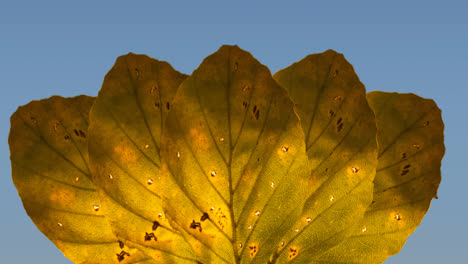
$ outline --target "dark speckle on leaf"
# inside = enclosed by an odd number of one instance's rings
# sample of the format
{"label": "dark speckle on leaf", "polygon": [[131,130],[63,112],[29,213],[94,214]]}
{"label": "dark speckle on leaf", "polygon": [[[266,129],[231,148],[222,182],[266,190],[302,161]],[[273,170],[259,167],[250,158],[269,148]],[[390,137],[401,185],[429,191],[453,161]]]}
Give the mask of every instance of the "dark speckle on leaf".
{"label": "dark speckle on leaf", "polygon": [[154,221],[153,224],[152,229],[153,231],[157,229],[160,225],[161,224],[157,221]]}
{"label": "dark speckle on leaf", "polygon": [[203,215],[202,215],[200,220],[203,221],[204,221],[208,219],[209,219],[209,217],[208,213],[204,212]]}
{"label": "dark speckle on leaf", "polygon": [[192,229],[196,229],[198,228],[201,233],[202,229],[201,224],[200,222],[195,222],[195,221],[194,219],[190,225],[191,230]]}

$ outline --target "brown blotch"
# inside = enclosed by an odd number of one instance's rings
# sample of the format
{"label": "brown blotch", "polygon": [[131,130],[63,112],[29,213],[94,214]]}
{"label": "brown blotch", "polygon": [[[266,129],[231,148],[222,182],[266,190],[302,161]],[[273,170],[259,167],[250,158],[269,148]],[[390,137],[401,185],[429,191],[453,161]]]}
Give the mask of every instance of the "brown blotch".
{"label": "brown blotch", "polygon": [[154,221],[153,224],[152,229],[153,231],[157,229],[160,225],[161,224],[157,221]]}
{"label": "brown blotch", "polygon": [[65,135],[64,138],[65,140],[69,140],[70,138],[70,136],[69,135]]}
{"label": "brown blotch", "polygon": [[156,103],[154,104],[155,108],[159,109],[160,108],[160,104],[158,103]]}
{"label": "brown blotch", "polygon": [[119,240],[118,243],[119,241],[119,246],[122,250],[124,246],[124,243],[123,242]]}
{"label": "brown blotch", "polygon": [[332,117],[336,115],[336,114],[333,110],[329,110],[329,116]]}
{"label": "brown blotch", "polygon": [[406,159],[407,157],[406,153],[402,153],[401,155],[402,159]]}
{"label": "brown blotch", "polygon": [[170,103],[168,102],[167,101],[166,106],[167,110],[170,110]]}
{"label": "brown blotch", "polygon": [[251,244],[248,246],[249,250],[249,255],[251,258],[255,257],[256,253],[257,255],[258,249],[258,244]]}
{"label": "brown blotch", "polygon": [[343,127],[343,122],[341,121],[343,121],[341,117],[339,118],[338,119],[336,123],[337,128],[337,132],[340,132],[341,131]]}
{"label": "brown blotch", "polygon": [[291,260],[295,258],[298,254],[299,250],[297,247],[293,246],[289,248],[288,253],[288,259]]}
{"label": "brown blotch", "polygon": [[125,255],[130,256],[130,254],[124,251],[122,251],[118,254],[116,254],[117,256],[118,261],[120,262],[124,260]]}
{"label": "brown blotch", "polygon": [[154,238],[154,241],[157,241],[157,237],[153,234],[155,233],[149,233],[145,232],[145,235],[144,240],[147,241],[151,241],[152,238]]}
{"label": "brown blotch", "polygon": [[79,132],[80,137],[85,138],[86,138],[86,134],[81,130],[77,131]]}
{"label": "brown blotch", "polygon": [[402,172],[401,170],[400,176],[403,176],[409,173],[409,169],[411,166],[412,165],[408,164],[404,166]]}
{"label": "brown blotch", "polygon": [[209,217],[208,213],[204,212],[200,219],[200,221],[204,221],[208,219],[209,219]]}
{"label": "brown blotch", "polygon": [[198,227],[199,231],[199,232],[203,232],[202,231],[201,223],[199,222],[195,222],[195,221],[194,219],[190,225],[191,230],[192,229],[197,229]]}
{"label": "brown blotch", "polygon": [[252,111],[252,112],[256,120],[260,119],[259,118],[259,110],[255,104]]}
{"label": "brown blotch", "polygon": [[79,137],[86,138],[86,134],[80,129],[80,130],[75,129],[73,130],[76,136]]}

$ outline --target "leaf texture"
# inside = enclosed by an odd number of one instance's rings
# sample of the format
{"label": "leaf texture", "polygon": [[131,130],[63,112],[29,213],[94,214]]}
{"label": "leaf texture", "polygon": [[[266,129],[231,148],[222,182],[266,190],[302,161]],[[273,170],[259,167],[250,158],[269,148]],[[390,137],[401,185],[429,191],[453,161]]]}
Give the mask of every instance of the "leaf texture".
{"label": "leaf texture", "polygon": [[[302,253],[292,260],[291,263],[313,263],[328,249],[340,243],[344,239],[351,234],[353,224],[361,218],[372,199],[373,183],[377,162],[376,128],[374,115],[366,100],[365,89],[363,85],[359,80],[352,67],[341,54],[329,50],[323,53],[310,55],[275,74],[274,78],[281,86],[285,88],[293,101],[304,131],[307,154],[312,168],[311,178],[315,183],[315,192],[306,202],[304,210],[315,216],[310,218],[312,224],[320,220],[316,227],[297,240],[302,247]],[[278,263],[285,263],[292,252],[285,250],[279,253]],[[288,235],[293,238],[293,233]]]}
{"label": "leaf texture", "polygon": [[[11,117],[11,128],[9,138],[13,181],[23,202],[26,211],[41,232],[45,234],[66,256],[75,263],[154,263],[140,252],[119,243],[102,213],[102,207],[88,168],[87,140],[88,114],[94,98],[86,96],[80,96],[72,98],[64,98],[56,96],[47,99],[32,102],[19,108]],[[125,253],[119,262],[119,256],[123,252],[131,255],[132,261],[128,262],[129,258]]]}
{"label": "leaf texture", "polygon": [[90,129],[89,152],[92,175],[97,186],[106,216],[118,238],[126,243],[139,249],[159,263],[192,263],[196,261],[195,256],[181,235],[168,224],[161,205],[161,184],[159,180],[161,133],[167,113],[171,108],[171,103],[179,85],[187,76],[176,71],[166,62],[159,61],[143,55],[130,54],[117,58],[116,63],[106,76],[101,90],[90,114]]}
{"label": "leaf texture", "polygon": [[[372,180],[375,173],[376,159],[375,125],[372,112],[367,105],[361,122],[354,125],[370,136],[361,140],[361,144],[346,141],[340,144],[340,137],[336,136],[336,145],[329,146],[330,152],[321,153],[323,161],[311,162],[316,170],[311,173],[305,147],[306,140],[298,119],[294,112],[292,103],[283,89],[274,82],[267,68],[256,61],[251,55],[235,46],[223,46],[219,51],[206,58],[200,66],[180,87],[164,129],[162,150],[163,161],[161,178],[164,183],[166,196],[163,204],[172,222],[185,236],[204,263],[279,263],[308,261],[312,255],[336,245],[341,239],[348,223],[357,215],[361,215],[371,201]],[[342,133],[358,137],[349,128]],[[327,182],[326,175],[340,175],[333,178]],[[352,171],[353,165],[359,169],[359,174]],[[365,103],[365,95],[363,91],[361,98]],[[355,152],[364,150],[364,155]],[[362,213],[354,213],[355,208]]]}
{"label": "leaf texture", "polygon": [[378,130],[377,136],[379,147],[379,155],[377,173],[375,179],[374,197],[372,203],[365,213],[364,219],[355,225],[353,235],[337,247],[323,255],[319,263],[338,263],[344,260],[348,263],[381,263],[390,256],[399,252],[409,236],[421,222],[430,205],[432,199],[437,196],[437,190],[441,179],[440,166],[445,150],[443,140],[443,132],[444,126],[442,121],[441,112],[433,100],[425,99],[413,94],[404,94],[380,92],[371,92],[367,96],[370,105],[375,113]]}

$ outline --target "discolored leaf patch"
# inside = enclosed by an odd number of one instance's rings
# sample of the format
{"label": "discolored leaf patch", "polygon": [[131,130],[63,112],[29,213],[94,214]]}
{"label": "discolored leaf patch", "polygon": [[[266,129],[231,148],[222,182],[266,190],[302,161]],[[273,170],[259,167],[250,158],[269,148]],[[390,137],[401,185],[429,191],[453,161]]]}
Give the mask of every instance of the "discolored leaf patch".
{"label": "discolored leaf patch", "polygon": [[[275,74],[274,78],[288,93],[295,105],[295,109],[299,116],[305,136],[306,149],[312,170],[310,179],[313,183],[313,191],[302,209],[305,217],[295,224],[296,228],[292,230],[286,235],[284,243],[272,256],[272,263],[309,263],[314,261],[325,251],[338,244],[351,233],[353,224],[361,218],[372,199],[373,180],[377,163],[376,128],[374,115],[366,100],[365,89],[351,66],[341,54],[329,50],[323,53],[310,55]],[[308,228],[303,230],[304,224]]]}
{"label": "discolored leaf patch", "polygon": [[434,102],[411,94],[365,93],[365,88],[343,55],[331,50],[318,54],[312,54],[271,76],[268,69],[247,52],[235,46],[222,46],[218,51],[206,58],[190,77],[179,73],[167,63],[132,53],[119,57],[105,78],[97,99],[84,96],[72,98],[53,97],[20,107],[11,119],[10,144],[13,180],[27,212],[37,226],[68,258],[77,263],[236,263],[379,263],[400,250],[407,238],[421,222],[440,183],[440,164],[444,153],[443,124],[439,110]]}
{"label": "discolored leaf patch", "polygon": [[137,250],[128,247],[120,243],[113,233],[103,214],[103,208],[99,199],[88,168],[87,140],[88,114],[94,98],[86,96],[80,96],[72,98],[64,98],[56,96],[47,99],[32,102],[19,108],[11,117],[11,128],[9,138],[13,179],[26,211],[38,228],[43,233],[71,260],[75,263],[154,263]]}
{"label": "discolored leaf patch", "polygon": [[371,92],[367,96],[370,105],[375,113],[378,130],[377,137],[379,145],[379,155],[377,172],[374,183],[374,195],[373,200],[366,212],[363,220],[354,225],[354,234],[341,244],[321,257],[319,263],[334,263],[344,259],[352,263],[381,263],[390,256],[399,252],[409,236],[421,222],[430,205],[432,199],[437,197],[437,191],[441,178],[440,168],[445,149],[443,141],[443,124],[440,111],[434,101],[422,98],[413,94],[403,94],[379,92]]}
{"label": "discolored leaf patch", "polygon": [[116,236],[125,243],[139,249],[159,263],[192,263],[196,261],[196,257],[181,235],[170,227],[161,205],[161,184],[159,179],[161,132],[165,122],[167,113],[171,108],[172,100],[180,83],[187,77],[176,71],[166,62],[156,60],[143,55],[130,54],[118,58],[114,66],[107,74],[97,99],[90,112],[89,151],[92,175],[97,187],[102,204],[108,208],[106,216]]}

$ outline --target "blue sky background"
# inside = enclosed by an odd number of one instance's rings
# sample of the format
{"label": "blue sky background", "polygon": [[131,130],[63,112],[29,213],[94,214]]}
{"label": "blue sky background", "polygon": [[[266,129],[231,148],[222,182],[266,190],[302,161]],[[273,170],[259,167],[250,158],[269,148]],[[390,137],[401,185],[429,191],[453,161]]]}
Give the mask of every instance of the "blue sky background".
{"label": "blue sky background", "polygon": [[468,5],[466,1],[399,1],[293,1],[173,1],[169,4],[155,1],[16,1],[0,1],[0,165],[2,169],[0,180],[0,233],[1,263],[70,263],[53,244],[40,233],[26,214],[12,182],[7,139],[10,127],[9,118],[16,108],[31,101],[56,95],[73,96],[80,94],[97,95],[104,76],[118,56],[129,52],[142,53],[161,60],[167,60],[179,71],[190,74],[206,56],[214,52],[223,44],[236,44],[249,51],[273,73],[310,54],[332,49],[344,54],[352,64],[368,91],[377,90],[415,93],[426,98],[433,98],[442,110],[444,119],[446,152],[443,162],[439,199],[434,201],[422,224],[410,238],[399,255],[390,258],[386,263],[468,263],[467,249],[468,229],[468,176],[466,172],[468,143],[467,137],[468,73]]}

